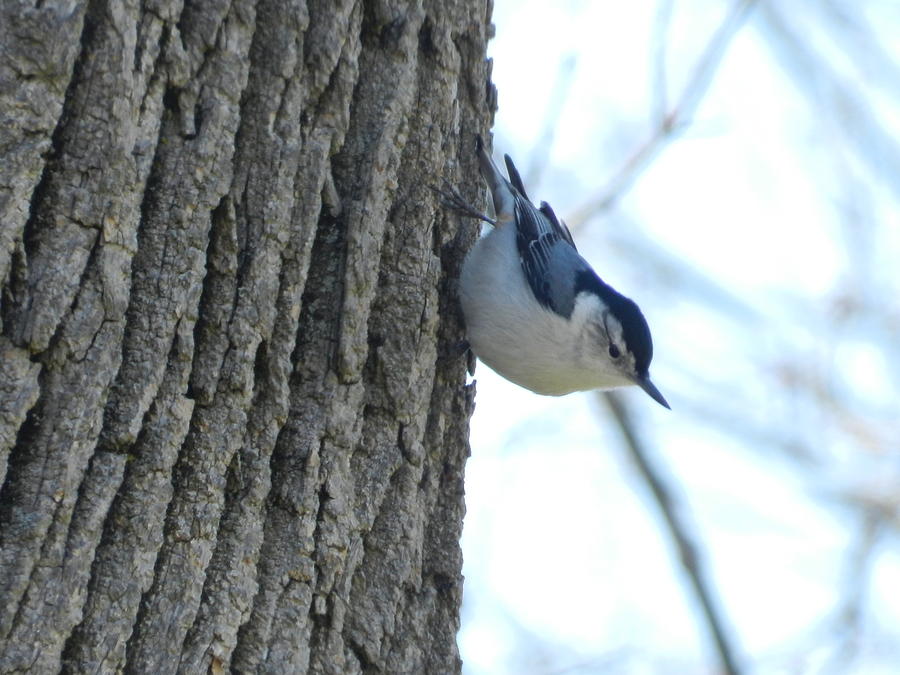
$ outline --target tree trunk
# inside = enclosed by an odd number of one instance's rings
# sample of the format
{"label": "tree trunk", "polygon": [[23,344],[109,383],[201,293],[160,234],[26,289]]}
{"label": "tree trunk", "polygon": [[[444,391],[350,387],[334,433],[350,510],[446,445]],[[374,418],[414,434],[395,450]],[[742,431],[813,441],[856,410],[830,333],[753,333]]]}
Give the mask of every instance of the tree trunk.
{"label": "tree trunk", "polygon": [[452,283],[477,227],[443,215],[428,185],[465,175],[473,195],[477,181],[472,138],[489,126],[494,100],[485,54],[490,7],[481,0],[292,0],[110,0],[29,2],[8,0],[0,5],[0,277],[2,281],[0,419],[0,671],[442,673],[460,670],[455,641],[461,597],[462,480],[473,394],[454,346],[463,336]]}

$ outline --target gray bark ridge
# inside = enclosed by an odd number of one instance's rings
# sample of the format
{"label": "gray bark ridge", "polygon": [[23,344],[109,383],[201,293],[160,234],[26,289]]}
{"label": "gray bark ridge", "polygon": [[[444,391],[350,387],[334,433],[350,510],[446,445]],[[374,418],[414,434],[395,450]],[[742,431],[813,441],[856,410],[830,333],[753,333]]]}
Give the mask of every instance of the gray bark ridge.
{"label": "gray bark ridge", "polygon": [[460,537],[464,510],[463,474],[474,391],[453,348],[463,333],[452,282],[477,230],[442,212],[428,186],[466,177],[477,190],[471,139],[488,128],[496,100],[485,55],[491,6],[473,0],[393,2],[258,0],[8,3],[0,7],[0,150],[0,357],[0,672],[187,672],[441,673],[461,670],[455,642],[462,591]]}

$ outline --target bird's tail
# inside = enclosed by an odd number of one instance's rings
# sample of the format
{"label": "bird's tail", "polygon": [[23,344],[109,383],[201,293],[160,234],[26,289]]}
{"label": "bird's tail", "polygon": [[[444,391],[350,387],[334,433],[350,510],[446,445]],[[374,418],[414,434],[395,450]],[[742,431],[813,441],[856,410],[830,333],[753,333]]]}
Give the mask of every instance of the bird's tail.
{"label": "bird's tail", "polygon": [[486,150],[480,136],[476,134],[476,150],[482,175],[488,184],[492,197],[496,216],[498,224],[512,222],[514,215],[515,195],[513,186],[501,173]]}

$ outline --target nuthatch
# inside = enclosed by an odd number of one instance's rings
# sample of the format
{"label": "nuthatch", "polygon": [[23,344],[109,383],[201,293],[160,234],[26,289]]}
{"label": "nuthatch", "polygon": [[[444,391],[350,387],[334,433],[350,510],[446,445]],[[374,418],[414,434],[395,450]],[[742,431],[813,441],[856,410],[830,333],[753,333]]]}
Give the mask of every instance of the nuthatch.
{"label": "nuthatch", "polygon": [[468,342],[477,357],[503,377],[538,394],[557,396],[577,391],[637,385],[656,401],[669,409],[665,398],[650,380],[649,370],[653,349],[649,327],[637,304],[605,283],[577,251],[570,232],[545,201],[537,209],[528,198],[520,176],[508,154],[505,158],[509,179],[503,177],[477,137],[476,147],[481,172],[491,191],[496,218],[490,218],[467,204],[456,190],[444,190],[445,203],[457,212],[489,222],[494,228],[477,242],[464,261],[459,282],[459,294],[466,324]]}

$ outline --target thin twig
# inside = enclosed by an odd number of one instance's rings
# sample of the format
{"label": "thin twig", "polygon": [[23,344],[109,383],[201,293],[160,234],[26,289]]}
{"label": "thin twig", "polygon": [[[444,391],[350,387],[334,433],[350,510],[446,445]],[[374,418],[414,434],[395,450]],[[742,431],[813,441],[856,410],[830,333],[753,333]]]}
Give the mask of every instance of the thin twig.
{"label": "thin twig", "polygon": [[854,661],[859,655],[862,640],[865,605],[868,600],[874,554],[883,532],[886,514],[885,509],[863,503],[859,505],[862,510],[862,523],[857,532],[858,539],[848,553],[845,572],[845,582],[842,586],[842,597],[836,619],[836,636],[830,636],[835,651],[821,672],[840,673],[849,672]]}
{"label": "thin twig", "polygon": [[731,40],[743,23],[751,7],[755,4],[756,0],[737,0],[732,6],[727,16],[709,41],[680,97],[669,111],[662,115],[650,135],[627,159],[609,182],[599,194],[574,210],[567,220],[570,229],[577,228],[597,213],[607,209],[625,194],[634,181],[656,156],[687,124],[706,92]]}
{"label": "thin twig", "polygon": [[668,33],[674,6],[674,0],[660,0],[658,6],[653,28],[654,37],[652,42],[653,48],[653,77],[651,78],[652,88],[651,94],[654,98],[653,112],[654,116],[654,122],[661,125],[665,119],[668,108],[668,90],[667,61]]}
{"label": "thin twig", "polygon": [[625,445],[649,488],[663,516],[670,535],[677,549],[681,564],[691,582],[694,593],[700,604],[707,629],[711,633],[720,662],[722,672],[728,675],[738,675],[741,671],[736,658],[736,649],[729,639],[722,613],[717,606],[711,584],[707,578],[704,559],[696,538],[690,531],[690,527],[682,516],[682,507],[675,495],[675,491],[654,464],[632,421],[626,405],[621,397],[614,392],[601,396],[609,407],[625,441]]}
{"label": "thin twig", "polygon": [[536,188],[549,162],[549,154],[552,147],[556,131],[559,127],[559,121],[566,106],[578,60],[577,54],[573,53],[565,57],[557,70],[555,82],[550,95],[547,99],[548,103],[544,116],[541,134],[534,146],[525,177],[525,184],[532,188]]}

